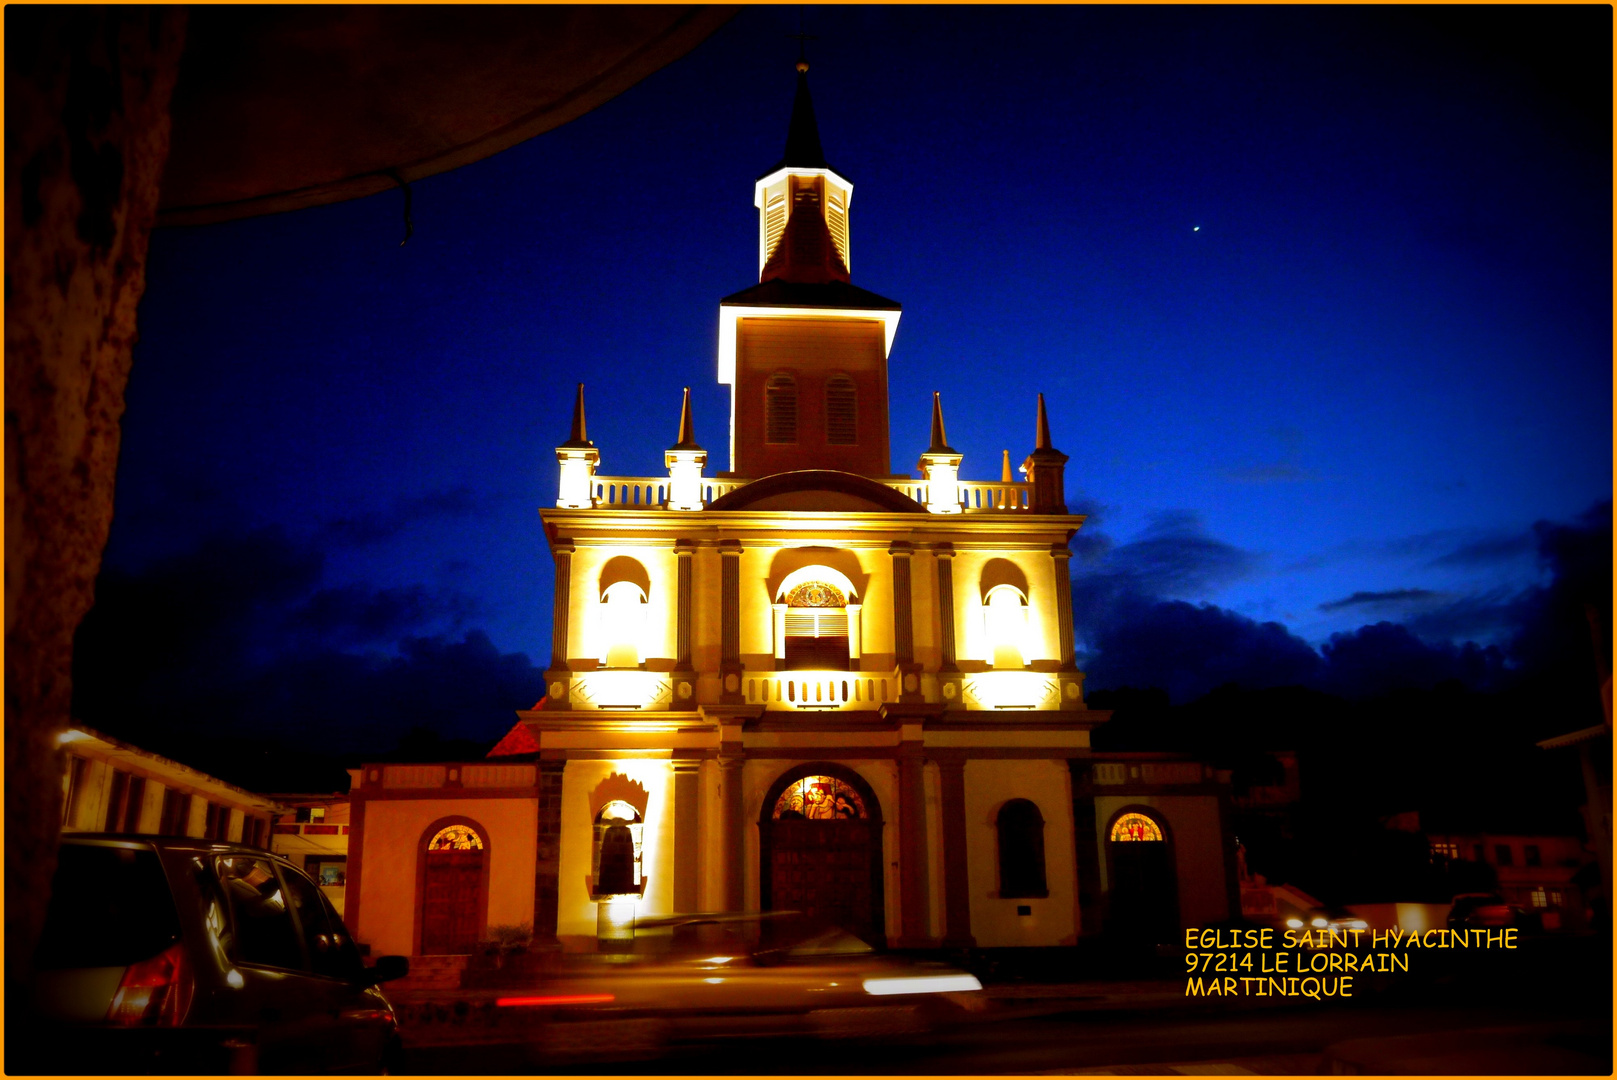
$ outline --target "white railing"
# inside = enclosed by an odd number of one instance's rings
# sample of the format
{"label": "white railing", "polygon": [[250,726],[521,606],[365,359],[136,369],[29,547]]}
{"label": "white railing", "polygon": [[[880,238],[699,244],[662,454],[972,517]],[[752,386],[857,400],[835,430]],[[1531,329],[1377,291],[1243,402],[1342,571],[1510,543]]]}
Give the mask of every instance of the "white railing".
{"label": "white railing", "polygon": [[[670,482],[669,477],[626,477],[596,476],[592,479],[592,493],[597,508],[617,509],[652,508],[660,509],[666,506]],[[703,478],[700,487],[703,503],[707,504],[744,485],[746,481]]]}
{"label": "white railing", "polygon": [[[668,477],[626,477],[596,476],[591,479],[591,490],[597,509],[663,509],[667,504],[670,481]],[[961,506],[966,513],[1026,510],[1030,508],[1031,484],[1021,483],[958,481]],[[750,481],[703,478],[701,485],[702,502],[706,505],[743,486]],[[882,481],[888,486],[924,505],[928,502],[928,485],[926,481],[907,478]]]}
{"label": "white railing", "polygon": [[749,673],[744,676],[746,700],[749,704],[763,704],[775,709],[824,711],[866,709],[897,699],[897,685],[893,675],[838,671],[785,671],[762,673]]}
{"label": "white railing", "polygon": [[1032,485],[1028,483],[983,482],[959,481],[962,506],[967,512],[1001,510],[1028,510]]}

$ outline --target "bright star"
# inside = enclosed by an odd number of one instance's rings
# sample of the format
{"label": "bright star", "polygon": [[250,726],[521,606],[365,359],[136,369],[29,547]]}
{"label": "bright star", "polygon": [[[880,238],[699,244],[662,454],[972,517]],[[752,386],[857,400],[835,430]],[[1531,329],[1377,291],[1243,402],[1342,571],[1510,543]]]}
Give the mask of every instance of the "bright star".
{"label": "bright star", "polygon": [[1193,226],[1192,231],[1195,232],[1199,232],[1200,228],[1199,224],[1198,226]]}

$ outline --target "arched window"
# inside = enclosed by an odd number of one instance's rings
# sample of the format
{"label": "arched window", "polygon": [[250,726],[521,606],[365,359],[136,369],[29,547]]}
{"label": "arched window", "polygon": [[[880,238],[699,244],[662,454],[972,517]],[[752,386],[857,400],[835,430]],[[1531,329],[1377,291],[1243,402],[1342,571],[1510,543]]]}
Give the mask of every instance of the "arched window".
{"label": "arched window", "polygon": [[847,670],[849,662],[849,625],[846,595],[834,585],[821,581],[808,581],[793,587],[785,596],[786,610],[784,614],[784,657],[787,670]]}
{"label": "arched window", "polygon": [[845,375],[835,375],[826,382],[826,441],[828,445],[855,445],[857,441],[857,389],[852,379]]}
{"label": "arched window", "polygon": [[765,389],[766,400],[765,405],[765,442],[769,444],[793,444],[797,442],[797,421],[798,409],[796,381],[789,375],[776,373],[768,378]]}
{"label": "arched window", "polygon": [[1130,812],[1120,815],[1112,826],[1109,839],[1114,842],[1164,842],[1164,837],[1160,827],[1153,819],[1142,813]]}
{"label": "arched window", "polygon": [[986,634],[992,650],[993,668],[1021,670],[1025,665],[1024,645],[1027,627],[1027,602],[1024,594],[1013,585],[998,585],[991,589],[985,598],[984,611]]}
{"label": "arched window", "polygon": [[867,815],[863,800],[856,790],[838,778],[825,775],[810,775],[795,781],[782,792],[775,805],[772,816],[775,820],[838,820],[865,819]]}
{"label": "arched window", "polygon": [[602,594],[601,627],[606,649],[605,663],[608,668],[637,668],[641,662],[641,644],[644,629],[646,597],[639,585],[631,581],[618,581],[608,586]]}
{"label": "arched window", "polygon": [[596,898],[625,895],[639,895],[644,888],[641,861],[643,823],[640,813],[626,801],[616,800],[606,803],[595,819],[595,855],[594,894]]}
{"label": "arched window", "polygon": [[1040,898],[1048,896],[1045,868],[1044,837],[1044,823],[1036,804],[1024,799],[1012,799],[1001,808],[997,817],[998,848],[1001,898]]}

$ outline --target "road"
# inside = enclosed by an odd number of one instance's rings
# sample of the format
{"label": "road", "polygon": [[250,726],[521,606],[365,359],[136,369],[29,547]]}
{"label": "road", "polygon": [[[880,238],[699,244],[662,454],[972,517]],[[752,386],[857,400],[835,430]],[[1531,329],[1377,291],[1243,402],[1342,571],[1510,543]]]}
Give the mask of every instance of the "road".
{"label": "road", "polygon": [[[870,1075],[1065,1073],[1110,1067],[1202,1063],[1191,1072],[1313,1072],[1325,1047],[1345,1040],[1566,1021],[1567,1003],[1547,1000],[1539,1004],[1480,1004],[1474,1001],[1286,1005],[1256,1009],[1214,1009],[1189,1014],[1176,1010],[1105,1012],[1058,1004],[994,1010],[920,1044],[886,1045],[760,1040],[681,1049],[653,1061],[618,1060],[548,1071],[520,1045],[500,1045],[417,1048],[410,1052],[405,1071],[427,1073],[490,1074],[559,1071],[584,1074],[707,1075],[773,1074]],[[1603,1024],[1605,1051],[1610,1047],[1609,1012],[1602,1018],[1597,1011],[1589,1019],[1596,1035],[1583,1038],[1588,1052],[1598,1054]]]}

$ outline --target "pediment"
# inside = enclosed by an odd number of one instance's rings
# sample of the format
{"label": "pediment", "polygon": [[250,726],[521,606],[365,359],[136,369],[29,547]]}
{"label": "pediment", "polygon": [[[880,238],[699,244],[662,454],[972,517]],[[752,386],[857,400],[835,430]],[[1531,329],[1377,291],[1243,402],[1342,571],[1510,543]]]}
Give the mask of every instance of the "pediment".
{"label": "pediment", "polygon": [[711,511],[745,510],[782,512],[803,511],[815,512],[926,513],[922,505],[893,488],[863,476],[834,470],[800,470],[774,474],[752,482],[727,494],[709,505]]}

